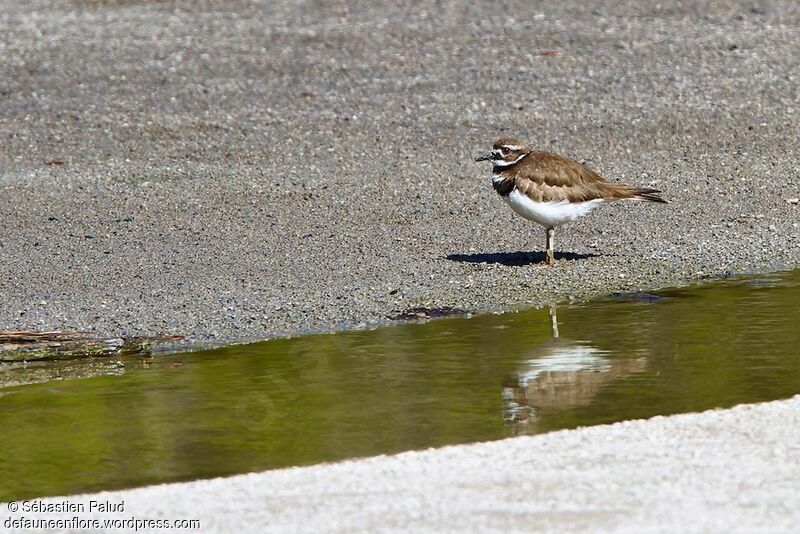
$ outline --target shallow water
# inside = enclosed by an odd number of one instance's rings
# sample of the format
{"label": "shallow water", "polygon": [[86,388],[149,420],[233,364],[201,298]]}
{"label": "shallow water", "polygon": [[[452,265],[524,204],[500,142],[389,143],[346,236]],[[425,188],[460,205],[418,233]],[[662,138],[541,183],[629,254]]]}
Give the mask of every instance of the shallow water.
{"label": "shallow water", "polygon": [[558,307],[555,333],[550,309],[451,319],[327,335],[317,335],[178,355],[122,359],[110,375],[0,388],[0,500],[73,493],[224,475],[525,434],[788,397],[800,392],[800,270],[766,277],[725,281],[650,294],[612,297],[585,304]]}

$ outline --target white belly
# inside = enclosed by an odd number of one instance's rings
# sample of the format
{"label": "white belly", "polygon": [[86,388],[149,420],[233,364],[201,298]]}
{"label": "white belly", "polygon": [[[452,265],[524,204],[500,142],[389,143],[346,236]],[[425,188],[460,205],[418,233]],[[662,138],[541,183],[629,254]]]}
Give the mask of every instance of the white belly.
{"label": "white belly", "polygon": [[605,199],[596,199],[580,202],[569,202],[565,200],[560,201],[538,202],[532,200],[515,189],[503,198],[516,213],[525,218],[546,227],[556,227],[578,219],[604,203]]}

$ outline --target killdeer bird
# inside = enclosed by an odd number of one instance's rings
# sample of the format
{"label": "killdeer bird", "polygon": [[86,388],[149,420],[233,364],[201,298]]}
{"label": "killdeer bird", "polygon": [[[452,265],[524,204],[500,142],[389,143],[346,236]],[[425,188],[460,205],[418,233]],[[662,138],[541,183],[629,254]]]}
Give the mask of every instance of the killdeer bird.
{"label": "killdeer bird", "polygon": [[495,142],[490,153],[479,157],[475,161],[489,161],[493,162],[492,183],[495,190],[517,214],[546,228],[546,257],[549,264],[554,265],[554,231],[556,227],[578,219],[601,205],[615,200],[628,199],[667,203],[658,196],[659,190],[638,187],[616,182],[609,182],[590,169],[578,162],[549,152],[531,150],[527,145],[513,138],[503,138]]}

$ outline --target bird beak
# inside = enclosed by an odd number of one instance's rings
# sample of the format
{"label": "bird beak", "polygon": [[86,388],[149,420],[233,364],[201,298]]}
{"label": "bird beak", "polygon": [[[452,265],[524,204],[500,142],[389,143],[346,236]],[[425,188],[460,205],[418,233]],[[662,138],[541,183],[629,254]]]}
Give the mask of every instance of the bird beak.
{"label": "bird beak", "polygon": [[493,159],[493,155],[491,154],[487,154],[479,157],[475,160],[477,162],[489,160]]}

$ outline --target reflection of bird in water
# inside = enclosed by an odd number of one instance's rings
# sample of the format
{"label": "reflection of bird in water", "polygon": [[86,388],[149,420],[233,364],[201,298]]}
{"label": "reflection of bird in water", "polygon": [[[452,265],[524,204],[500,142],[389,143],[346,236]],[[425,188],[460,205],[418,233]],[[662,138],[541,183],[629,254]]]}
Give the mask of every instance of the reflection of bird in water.
{"label": "reflection of bird in water", "polygon": [[515,425],[515,434],[532,430],[526,427],[544,413],[560,411],[567,408],[590,404],[596,393],[609,382],[626,375],[643,370],[647,364],[644,358],[628,359],[614,359],[606,357],[608,352],[595,347],[584,341],[569,340],[559,336],[556,308],[552,305],[550,309],[551,327],[551,338],[538,346],[520,363],[517,371],[504,386],[503,395],[506,405],[504,418]]}

